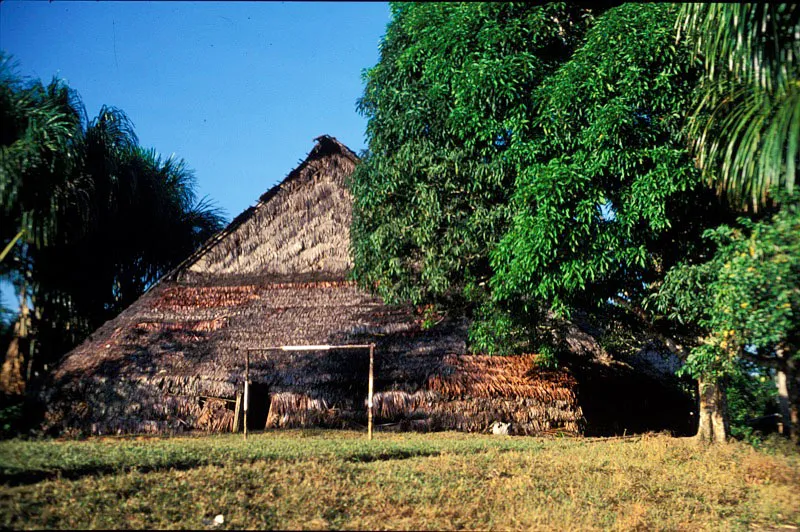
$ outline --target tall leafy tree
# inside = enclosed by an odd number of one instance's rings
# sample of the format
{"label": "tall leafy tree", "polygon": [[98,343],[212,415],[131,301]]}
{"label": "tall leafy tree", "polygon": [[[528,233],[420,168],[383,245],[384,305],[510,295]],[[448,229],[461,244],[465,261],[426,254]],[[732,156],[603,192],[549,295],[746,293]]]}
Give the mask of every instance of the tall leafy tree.
{"label": "tall leafy tree", "polygon": [[[534,124],[539,133],[526,150],[527,160],[518,177],[512,203],[515,213],[511,227],[491,256],[496,275],[491,279],[492,296],[502,306],[516,305],[502,319],[535,323],[543,308],[565,316],[577,309],[594,309],[601,314],[620,313],[630,321],[641,325],[679,354],[686,356],[685,345],[698,341],[691,328],[680,330],[668,322],[664,328],[647,304],[671,267],[690,256],[702,261],[713,252],[699,241],[703,230],[717,225],[728,217],[701,179],[686,149],[687,140],[683,130],[684,110],[688,108],[700,73],[688,45],[675,43],[673,28],[678,14],[677,6],[665,4],[627,4],[605,12],[587,34],[586,41],[569,62],[542,85]],[[719,383],[712,379],[711,389],[719,392]],[[524,302],[525,313],[519,314],[519,302]],[[487,343],[497,342],[489,334]]]}
{"label": "tall leafy tree", "polygon": [[569,4],[543,6],[455,5],[439,6],[395,5],[379,64],[367,73],[367,88],[360,107],[368,119],[369,150],[352,183],[355,200],[353,239],[356,278],[388,299],[443,303],[452,307],[475,309],[470,341],[476,350],[499,353],[533,349],[545,352],[554,339],[549,317],[586,309],[619,315],[646,328],[684,356],[688,345],[698,341],[694,329],[664,322],[646,303],[671,267],[690,257],[699,262],[710,258],[714,250],[702,243],[699,235],[729,218],[689,156],[683,122],[701,71],[687,42],[675,42],[678,5],[625,5],[592,15]]}
{"label": "tall leafy tree", "polygon": [[438,304],[449,309],[463,309],[481,298],[482,288],[491,276],[488,251],[493,248],[509,222],[508,203],[520,161],[517,146],[530,136],[531,94],[541,82],[569,57],[591,19],[590,10],[563,3],[539,5],[503,3],[433,4],[392,4],[393,19],[381,44],[381,61],[365,73],[366,88],[358,108],[368,120],[367,133],[369,148],[352,178],[351,187],[354,194],[354,218],[352,233],[355,278],[366,286],[375,287],[386,300]]}
{"label": "tall leafy tree", "polygon": [[219,212],[205,200],[196,200],[194,176],[181,159],[162,160],[154,151],[141,148],[128,118],[121,110],[104,106],[96,118],[89,121],[77,95],[58,79],[45,86],[40,81],[24,82],[6,67],[0,92],[0,113],[11,119],[3,122],[0,167],[0,230],[9,253],[2,263],[2,274],[15,283],[20,294],[20,312],[4,366],[3,385],[6,390],[20,392],[31,375],[52,363],[88,333],[131,303],[150,285],[222,226],[223,220]]}
{"label": "tall leafy tree", "polygon": [[736,373],[740,360],[747,360],[777,371],[780,407],[794,442],[800,443],[800,313],[800,206],[795,198],[785,198],[785,206],[770,217],[756,222],[743,217],[736,225],[723,225],[706,232],[706,238],[712,241],[718,251],[706,262],[681,264],[670,271],[657,299],[661,309],[675,319],[692,324],[699,329],[702,340],[690,350],[685,370],[693,374],[724,378]]}

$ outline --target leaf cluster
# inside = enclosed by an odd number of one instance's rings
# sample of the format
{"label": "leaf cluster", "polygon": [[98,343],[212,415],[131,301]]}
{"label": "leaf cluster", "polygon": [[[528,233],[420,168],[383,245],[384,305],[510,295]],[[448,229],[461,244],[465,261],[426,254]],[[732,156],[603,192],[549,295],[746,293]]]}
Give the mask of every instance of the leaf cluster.
{"label": "leaf cluster", "polygon": [[525,298],[548,305],[555,313],[568,314],[572,308],[606,305],[613,300],[636,307],[679,257],[704,252],[695,245],[703,229],[717,222],[723,213],[701,182],[687,151],[681,123],[699,74],[688,47],[675,44],[673,27],[677,16],[676,6],[627,4],[610,10],[598,18],[575,55],[543,83],[536,95],[537,105],[532,124],[538,134],[526,144],[512,199],[513,220],[507,233],[490,255],[495,274],[491,281],[493,297],[500,300]]}
{"label": "leaf cluster", "polygon": [[481,3],[475,4],[393,4],[393,19],[382,42],[380,63],[365,72],[366,88],[358,110],[368,118],[367,137],[370,146],[350,183],[355,198],[352,234],[355,278],[364,286],[374,287],[388,301],[434,302],[455,310],[485,297],[485,285],[491,275],[488,255],[509,223],[508,203],[519,164],[518,145],[529,136],[532,107],[531,95],[539,84],[569,56],[591,18],[588,10],[563,3],[541,5]]}
{"label": "leaf cluster", "polygon": [[781,209],[769,218],[756,222],[742,217],[736,225],[725,225],[706,231],[704,235],[717,249],[711,260],[700,263],[684,263],[672,269],[667,276],[658,296],[658,307],[672,319],[699,324],[704,333],[703,342],[691,351],[687,369],[694,374],[724,374],[731,371],[738,358],[745,357],[770,365],[780,347],[799,359],[800,328],[800,207],[796,199],[788,198]]}

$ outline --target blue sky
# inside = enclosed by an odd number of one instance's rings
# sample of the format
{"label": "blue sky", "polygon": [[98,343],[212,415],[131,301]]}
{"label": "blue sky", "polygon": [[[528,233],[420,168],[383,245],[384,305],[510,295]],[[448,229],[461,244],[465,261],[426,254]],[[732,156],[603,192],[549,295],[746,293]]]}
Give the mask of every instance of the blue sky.
{"label": "blue sky", "polygon": [[[379,61],[378,46],[391,14],[387,3],[223,2],[54,2],[3,1],[0,5],[0,48],[18,60],[20,73],[49,81],[54,75],[64,79],[80,94],[91,117],[105,104],[122,108],[132,120],[141,144],[156,149],[163,155],[177,154],[196,172],[199,196],[209,196],[232,218],[257,200],[258,196],[284,177],[313,148],[313,138],[329,133],[359,153],[364,147],[365,120],[356,113],[355,104],[363,89],[361,72]],[[7,307],[12,302],[6,288],[2,296]]]}

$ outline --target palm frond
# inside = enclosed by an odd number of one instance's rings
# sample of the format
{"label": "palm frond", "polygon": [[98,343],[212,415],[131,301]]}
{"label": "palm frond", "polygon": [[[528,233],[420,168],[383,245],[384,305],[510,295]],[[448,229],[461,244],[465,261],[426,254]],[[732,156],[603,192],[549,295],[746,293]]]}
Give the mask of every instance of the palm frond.
{"label": "palm frond", "polygon": [[225,211],[216,205],[208,196],[204,196],[186,214],[186,219],[192,229],[190,230],[196,235],[195,242],[195,246],[199,246],[214,234],[222,229],[226,223],[226,218]]}
{"label": "palm frond", "polygon": [[686,35],[694,44],[695,53],[703,59],[709,77],[713,80],[731,75],[740,82],[757,85],[764,90],[771,91],[795,78],[794,68],[800,48],[800,36],[796,35],[800,17],[800,8],[793,4],[763,3],[695,3],[683,5],[681,15],[678,20],[679,32]]}
{"label": "palm frond", "polygon": [[20,230],[3,249],[0,253],[0,262],[2,262],[5,258],[11,251],[15,244],[21,239],[24,234],[24,230]]}
{"label": "palm frond", "polygon": [[703,60],[706,70],[706,78],[699,91],[695,110],[689,118],[687,130],[700,165],[709,181],[714,184],[720,194],[726,194],[734,205],[755,210],[773,200],[777,190],[785,189],[791,194],[797,181],[798,139],[800,132],[800,72],[797,59],[800,54],[800,8],[791,4],[688,4],[683,6],[678,30],[692,41],[696,55]]}

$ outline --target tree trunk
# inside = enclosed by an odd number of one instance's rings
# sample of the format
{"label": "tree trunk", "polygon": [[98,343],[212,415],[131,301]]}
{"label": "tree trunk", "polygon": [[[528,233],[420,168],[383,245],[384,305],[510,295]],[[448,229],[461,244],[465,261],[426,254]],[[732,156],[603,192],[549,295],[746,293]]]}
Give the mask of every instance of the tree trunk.
{"label": "tree trunk", "polygon": [[794,444],[800,444],[800,373],[797,361],[793,360],[792,353],[783,345],[776,350],[778,360],[777,375],[778,399],[780,412],[783,419],[783,433],[789,435]]}
{"label": "tree trunk", "polygon": [[786,381],[787,393],[789,401],[789,435],[791,439],[796,445],[800,445],[800,368],[798,368],[798,361],[787,356],[786,373]]}
{"label": "tree trunk", "polygon": [[14,326],[13,337],[7,349],[4,362],[0,371],[0,391],[10,395],[24,395],[26,388],[27,358],[26,354],[28,350],[29,342],[30,315],[27,304],[23,298],[18,319]]}
{"label": "tree trunk", "polygon": [[790,414],[791,426],[789,430],[791,441],[800,447],[800,404],[800,394],[797,393],[797,386],[795,386],[795,391],[793,399],[790,403]]}
{"label": "tree trunk", "polygon": [[789,398],[787,378],[786,372],[780,369],[777,372],[778,403],[779,409],[782,419],[782,426],[779,431],[782,434],[790,434],[796,431],[792,431],[793,425],[791,417],[790,399]]}
{"label": "tree trunk", "polygon": [[712,443],[726,443],[729,433],[729,423],[725,393],[720,380],[712,380],[698,379],[699,417],[698,429],[696,437],[700,441]]}

